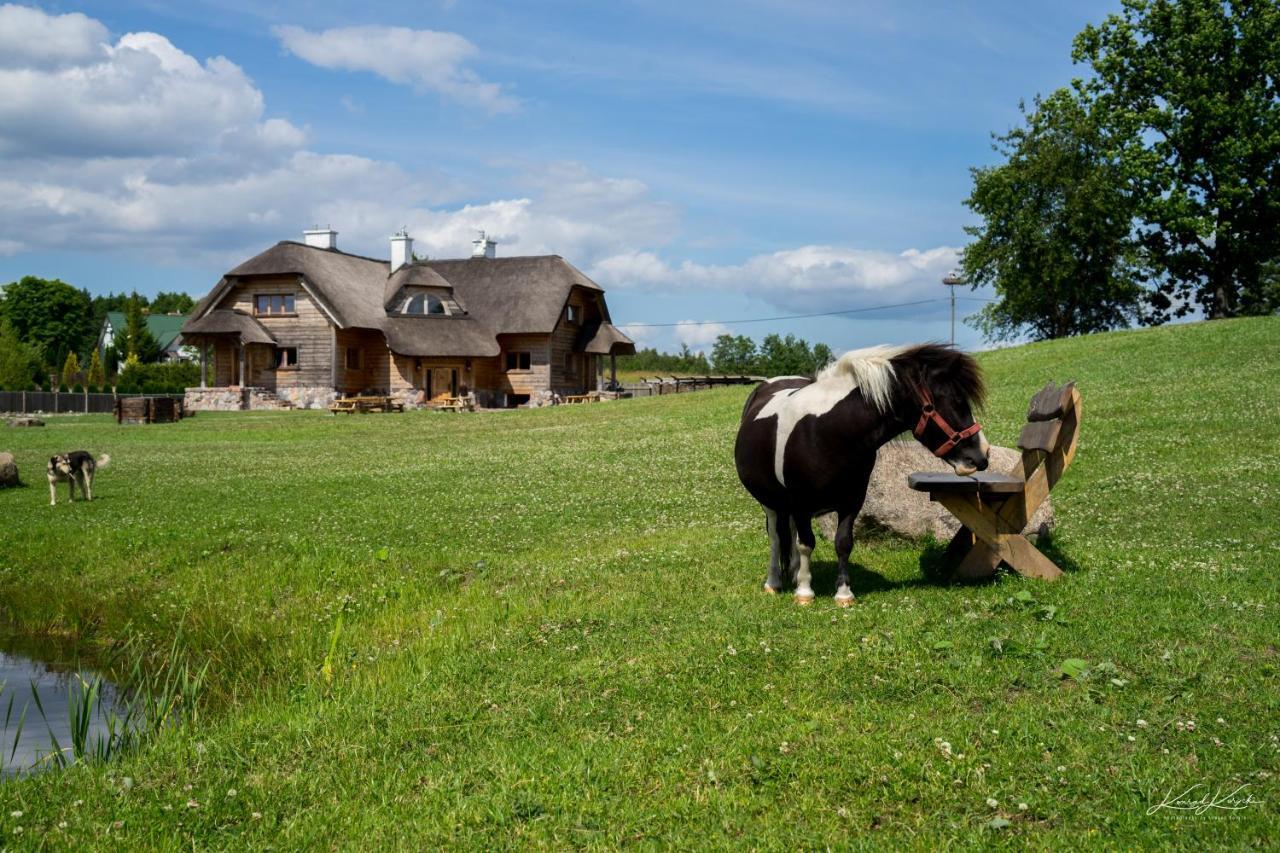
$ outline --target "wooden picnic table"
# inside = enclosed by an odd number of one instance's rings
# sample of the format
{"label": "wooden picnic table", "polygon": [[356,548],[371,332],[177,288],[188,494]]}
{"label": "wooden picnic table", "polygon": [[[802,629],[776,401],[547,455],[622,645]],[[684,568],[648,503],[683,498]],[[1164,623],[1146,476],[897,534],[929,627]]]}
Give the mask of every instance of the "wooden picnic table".
{"label": "wooden picnic table", "polygon": [[389,396],[379,395],[357,395],[335,399],[328,409],[335,415],[340,412],[349,414],[358,413],[403,411],[403,404],[396,401]]}
{"label": "wooden picnic table", "polygon": [[592,402],[596,399],[593,394],[583,394],[581,395],[567,395],[562,398],[565,404],[578,404]]}
{"label": "wooden picnic table", "polygon": [[465,410],[470,411],[474,411],[474,401],[469,397],[443,396],[431,401],[429,405],[433,408],[444,411],[461,412]]}

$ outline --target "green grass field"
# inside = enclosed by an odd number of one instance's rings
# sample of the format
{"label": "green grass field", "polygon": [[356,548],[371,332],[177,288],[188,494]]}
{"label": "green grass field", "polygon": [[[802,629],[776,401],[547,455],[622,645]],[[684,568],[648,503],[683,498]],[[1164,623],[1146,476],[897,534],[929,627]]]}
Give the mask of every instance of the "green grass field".
{"label": "green grass field", "polygon": [[[0,448],[14,451],[29,487],[0,492],[0,603],[24,631],[74,634],[103,651],[125,637],[159,651],[179,636],[191,659],[210,662],[200,718],[110,762],[9,781],[0,786],[0,829],[5,845],[139,847],[616,847],[621,845],[756,848],[1003,846],[1224,849],[1280,844],[1280,586],[1280,319],[1219,322],[1054,342],[983,354],[993,396],[982,419],[993,442],[1013,444],[1030,395],[1048,379],[1078,379],[1085,404],[1078,459],[1053,494],[1061,524],[1051,547],[1069,575],[1054,585],[1007,576],[973,586],[925,579],[920,546],[895,541],[857,544],[854,609],[833,605],[834,550],[821,540],[815,557],[819,601],[807,608],[759,592],[768,553],[761,513],[737,483],[730,452],[745,388],[546,410],[459,416],[433,413],[335,418],[316,413],[205,414],[177,425],[119,428],[104,417],[53,418],[45,429],[0,430]],[[93,502],[49,508],[42,463],[51,453],[79,448],[113,455]],[[1196,784],[1225,794],[1244,784],[1253,804],[1199,815],[1150,808]],[[1087,661],[1088,672],[1063,677],[1066,659]]]}

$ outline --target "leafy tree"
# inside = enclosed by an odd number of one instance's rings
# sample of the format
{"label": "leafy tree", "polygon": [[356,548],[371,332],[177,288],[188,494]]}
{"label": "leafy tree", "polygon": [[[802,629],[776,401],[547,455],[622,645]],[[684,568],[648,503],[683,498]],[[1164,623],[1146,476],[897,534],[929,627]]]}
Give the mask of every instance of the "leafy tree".
{"label": "leafy tree", "polygon": [[654,348],[646,348],[637,350],[636,354],[629,356],[619,356],[618,361],[619,368],[623,370],[642,371],[650,371],[667,374],[692,374],[705,375],[710,372],[710,365],[704,353],[691,351],[686,345],[682,345],[681,352],[677,353],[660,352]]}
{"label": "leafy tree", "polygon": [[812,348],[813,364],[813,370],[815,373],[820,371],[834,360],[834,354],[827,344],[819,342],[814,344]]}
{"label": "leafy tree", "polygon": [[86,372],[86,384],[93,389],[98,389],[103,387],[106,383],[105,376],[105,372],[100,358],[98,349],[96,347],[91,350],[90,362]]}
{"label": "leafy tree", "polygon": [[187,314],[195,307],[195,300],[186,293],[176,292],[159,292],[150,302],[151,313],[158,314]]}
{"label": "leafy tree", "polygon": [[713,369],[717,372],[727,374],[752,374],[758,370],[756,345],[752,339],[744,335],[734,336],[723,334],[714,341],[711,358]]}
{"label": "leafy tree", "polygon": [[92,324],[91,302],[87,293],[57,279],[48,280],[32,276],[25,277],[6,286],[0,304],[0,317],[7,319],[20,340],[34,349],[44,364],[55,365],[61,362],[69,352],[84,351],[93,342],[95,331]]}
{"label": "leafy tree", "polygon": [[146,324],[142,298],[133,292],[130,299],[126,313],[126,323],[125,336],[126,350],[130,358],[135,358],[142,363],[153,363],[159,360],[162,354],[161,348]]}
{"label": "leafy tree", "polygon": [[31,388],[36,377],[39,366],[39,357],[33,348],[23,343],[10,323],[6,320],[0,319],[0,389],[15,390],[25,390]]}
{"label": "leafy tree", "polygon": [[72,385],[80,382],[80,374],[81,370],[78,357],[74,351],[67,353],[60,376],[60,380],[63,384]]}
{"label": "leafy tree", "polygon": [[1106,137],[1085,102],[1065,88],[1042,100],[1037,97],[1032,113],[1023,108],[1025,125],[997,138],[993,148],[1007,159],[999,166],[972,169],[973,189],[965,204],[984,219],[982,224],[964,229],[975,239],[963,252],[962,267],[972,286],[992,284],[1000,300],[981,310],[974,323],[991,340],[1016,338],[1028,333],[1037,340],[1094,332],[1125,325],[1136,312],[1142,293],[1135,267],[1136,249],[1131,238],[1131,207],[1123,185],[1120,166],[1108,150]]}
{"label": "leafy tree", "polygon": [[770,334],[763,339],[760,346],[758,364],[760,371],[770,376],[793,375],[813,375],[818,368],[817,360],[807,341],[790,334],[783,338],[775,334]]}
{"label": "leafy tree", "polygon": [[1141,239],[1159,283],[1151,301],[1156,320],[1186,314],[1195,300],[1211,318],[1264,310],[1262,267],[1280,255],[1280,48],[1280,3],[1267,0],[1124,0],[1122,11],[1084,29],[1075,39],[1073,59],[1090,64],[1096,77],[1080,86],[1095,102],[1102,122],[1115,136],[1120,148],[1120,163],[1137,204]]}

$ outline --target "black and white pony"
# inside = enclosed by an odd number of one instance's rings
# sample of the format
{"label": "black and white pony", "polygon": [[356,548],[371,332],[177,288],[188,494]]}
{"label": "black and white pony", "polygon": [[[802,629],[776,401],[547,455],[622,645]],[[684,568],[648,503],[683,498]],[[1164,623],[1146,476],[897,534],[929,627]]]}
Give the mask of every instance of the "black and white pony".
{"label": "black and white pony", "polygon": [[781,377],[762,382],[746,401],[735,447],[735,461],[741,483],[764,508],[772,552],[764,590],[777,593],[784,587],[784,566],[796,584],[795,599],[803,605],[812,602],[810,558],[815,542],[811,522],[814,515],[835,511],[839,517],[835,544],[838,560],[836,603],[852,604],[848,559],[853,545],[853,522],[862,507],[879,446],[910,429],[920,443],[965,475],[986,469],[989,446],[971,412],[984,401],[984,385],[979,367],[970,356],[946,345],[925,344],[894,347],[882,346],[848,352],[813,378]]}

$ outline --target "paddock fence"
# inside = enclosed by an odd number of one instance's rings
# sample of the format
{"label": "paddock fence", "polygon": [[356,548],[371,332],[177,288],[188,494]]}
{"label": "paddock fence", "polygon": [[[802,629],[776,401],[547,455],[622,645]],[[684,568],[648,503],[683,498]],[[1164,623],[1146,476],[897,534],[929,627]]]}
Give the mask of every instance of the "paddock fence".
{"label": "paddock fence", "polygon": [[[115,403],[119,396],[134,396],[109,393],[42,391],[0,391],[0,413],[15,414],[110,414],[114,412]],[[181,394],[147,394],[148,397],[170,397],[179,402],[185,397]]]}
{"label": "paddock fence", "polygon": [[684,376],[656,376],[638,381],[620,384],[623,396],[639,397],[660,396],[667,394],[685,393],[732,385],[752,385],[762,381],[766,377],[752,376],[704,376],[700,377]]}

